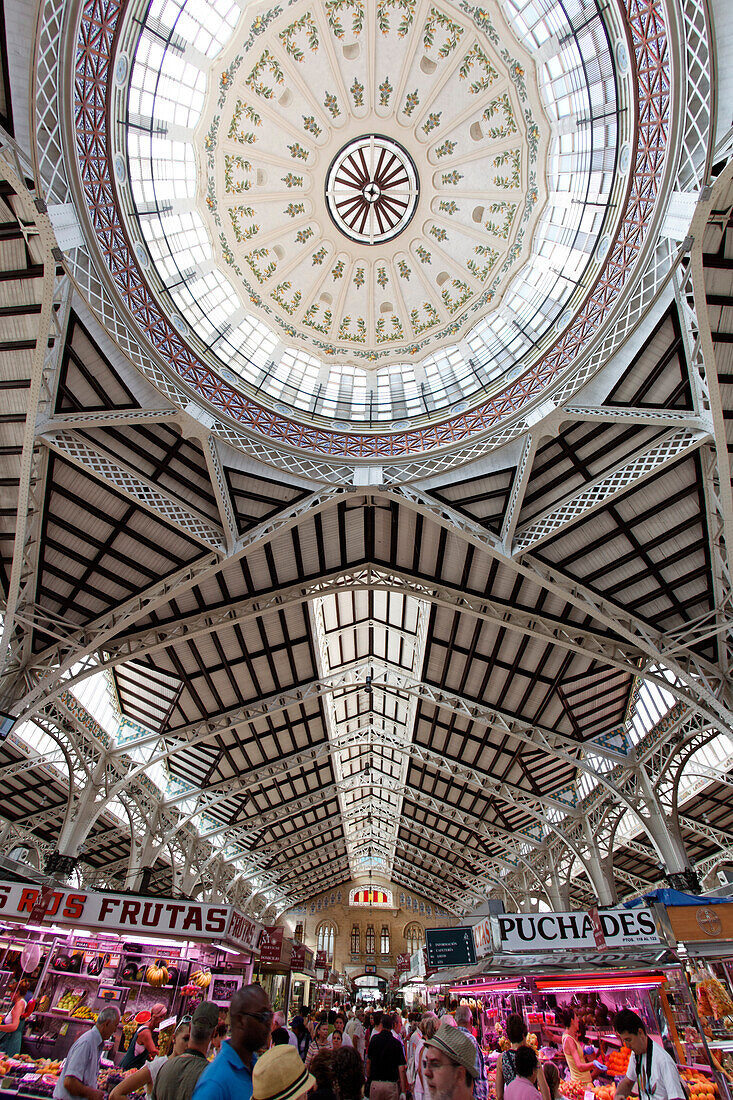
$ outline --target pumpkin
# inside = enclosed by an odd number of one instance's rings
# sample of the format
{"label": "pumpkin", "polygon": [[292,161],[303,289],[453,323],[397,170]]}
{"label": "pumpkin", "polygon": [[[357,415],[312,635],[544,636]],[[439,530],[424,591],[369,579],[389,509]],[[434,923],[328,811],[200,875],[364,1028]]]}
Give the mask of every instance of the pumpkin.
{"label": "pumpkin", "polygon": [[162,959],[157,959],[152,965],[147,968],[146,973],[146,977],[149,984],[154,987],[164,986],[168,982],[169,973]]}
{"label": "pumpkin", "polygon": [[205,970],[196,970],[190,977],[190,981],[202,989],[207,989],[210,985],[212,976],[210,971],[207,969]]}

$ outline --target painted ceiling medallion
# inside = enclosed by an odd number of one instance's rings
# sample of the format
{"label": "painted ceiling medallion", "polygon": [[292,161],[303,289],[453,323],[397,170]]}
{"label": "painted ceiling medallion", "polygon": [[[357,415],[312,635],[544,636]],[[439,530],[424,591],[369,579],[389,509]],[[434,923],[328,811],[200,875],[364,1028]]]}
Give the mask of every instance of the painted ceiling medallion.
{"label": "painted ceiling medallion", "polygon": [[335,157],[327,176],[325,193],[327,209],[336,227],[352,241],[362,244],[380,244],[391,240],[404,230],[414,215],[419,196],[419,185],[417,172],[411,157],[398,143],[380,135],[370,135],[348,143]]}
{"label": "painted ceiling medallion", "polygon": [[217,62],[194,143],[201,149],[197,206],[217,256],[245,310],[258,312],[279,338],[309,344],[313,354],[376,367],[426,354],[426,349],[454,342],[476,313],[497,303],[511,278],[529,256],[533,227],[546,201],[546,161],[550,131],[541,108],[533,62],[495,12],[481,30],[474,19],[437,0],[327,0],[322,5],[302,0],[286,7],[261,11],[253,23],[262,29],[243,46],[239,32]]}

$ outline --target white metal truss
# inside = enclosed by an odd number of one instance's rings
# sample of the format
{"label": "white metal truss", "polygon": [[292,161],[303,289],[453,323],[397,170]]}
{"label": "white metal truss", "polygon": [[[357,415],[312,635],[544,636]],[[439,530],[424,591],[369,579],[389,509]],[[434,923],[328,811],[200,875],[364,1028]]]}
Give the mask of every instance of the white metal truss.
{"label": "white metal truss", "polygon": [[23,182],[32,173],[20,158],[18,146],[3,133],[0,137],[0,176],[11,184],[22,207],[24,234],[34,237],[42,252],[43,278],[36,342],[32,357],[17,495],[16,522],[11,570],[4,602],[2,628],[0,632],[0,704],[8,708],[15,700],[14,678],[10,675],[13,664],[21,664],[28,659],[31,633],[24,620],[28,605],[34,600],[40,540],[40,528],[45,488],[46,459],[37,446],[35,432],[36,418],[47,415],[54,402],[58,367],[63,348],[70,293],[70,282],[66,274],[56,275],[55,237],[44,204],[33,202]]}
{"label": "white metal truss", "polygon": [[152,482],[125,466],[119,459],[113,458],[103,450],[94,447],[75,433],[65,429],[52,432],[44,431],[39,435],[44,444],[67,461],[103,483],[111,486],[115,491],[156,516],[184,536],[195,540],[207,548],[224,554],[226,550],[224,532],[206,517],[190,508],[186,507],[174,498],[164,493]]}
{"label": "white metal truss", "polygon": [[[668,636],[604,596],[596,593],[530,554],[517,559],[505,554],[497,537],[472,519],[414,487],[403,486],[384,491],[384,495],[400,501],[413,510],[436,522],[457,537],[480,549],[530,580],[561,598],[613,632],[614,636],[613,648],[628,644],[643,663],[637,674],[655,683],[709,716],[723,733],[733,725],[733,712],[725,700],[727,683],[719,668],[700,658],[691,649],[686,649],[684,639],[677,636],[671,644]],[[666,667],[675,679],[670,683],[653,670],[658,666]],[[613,655],[603,655],[609,664],[619,667]]]}
{"label": "white metal truss", "polygon": [[[331,505],[344,491],[339,488],[324,488],[285,507],[240,537],[231,555],[225,558],[216,552],[204,556],[150,585],[146,590],[105,612],[92,622],[75,631],[61,642],[37,655],[29,665],[21,670],[28,690],[17,702],[17,713],[22,716],[30,715],[41,703],[76,680],[99,671],[101,654],[106,644],[140,619],[217,575],[225,563],[230,564],[246,556],[253,546],[263,547],[280,534],[296,525],[304,515],[317,513]],[[78,663],[83,667],[73,679],[69,671]]]}
{"label": "white metal truss", "polygon": [[685,428],[670,429],[652,444],[645,447],[611,471],[584,486],[580,492],[573,493],[538,517],[517,529],[510,551],[514,555],[520,555],[544,542],[581,518],[606,505],[614,499],[689,452],[700,447],[711,438],[710,430]]}

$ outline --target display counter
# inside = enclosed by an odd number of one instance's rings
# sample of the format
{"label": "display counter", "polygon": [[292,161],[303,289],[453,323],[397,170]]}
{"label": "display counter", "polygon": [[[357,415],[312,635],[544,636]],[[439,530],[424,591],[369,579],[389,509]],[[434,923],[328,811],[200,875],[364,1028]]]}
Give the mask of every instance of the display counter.
{"label": "display counter", "polygon": [[[149,1011],[155,1003],[162,1003],[172,1024],[161,1035],[160,1049],[164,1054],[176,1019],[209,995],[212,982],[218,1003],[227,1003],[239,983],[250,980],[261,927],[228,906],[219,906],[185,900],[91,893],[48,887],[43,893],[37,884],[0,882],[4,920],[17,921],[0,931],[0,1014],[8,1010],[13,989],[21,975],[31,982],[31,992],[26,999],[36,1003],[27,1020],[21,1052],[37,1059],[61,1060],[84,1029],[93,1026],[101,1009],[110,1004],[120,1009],[122,1025],[114,1039],[115,1053],[124,1052],[138,1024],[137,1013]],[[184,933],[185,938],[175,939],[174,930]]]}
{"label": "display counter", "polygon": [[666,911],[672,932],[688,957],[687,971],[690,982],[695,992],[697,1009],[707,1043],[715,1063],[730,1085],[733,1084],[733,904],[717,902],[713,904],[704,898],[692,899],[686,905],[668,905]]}
{"label": "display counter", "polygon": [[[683,966],[671,949],[604,952],[541,953],[489,955],[472,968],[462,968],[461,976],[438,974],[427,980],[435,991],[453,1000],[467,1002],[475,1011],[487,1066],[493,1069],[502,1049],[508,1048],[504,1027],[509,1013],[520,1013],[528,1026],[529,1040],[538,1049],[541,1061],[555,1060],[562,1076],[566,1066],[562,1050],[563,1028],[555,1013],[571,1008],[581,1021],[580,1039],[588,1058],[604,1063],[605,1073],[599,1070],[593,1085],[597,1100],[613,1100],[609,1087],[624,1075],[629,1056],[612,1029],[612,1017],[620,1008],[631,1008],[642,1017],[649,1035],[672,1055],[697,1100],[721,1094],[730,1100],[727,1082],[719,1075],[707,1045]],[[584,1088],[564,1081],[560,1089],[572,1100],[583,1100]]]}

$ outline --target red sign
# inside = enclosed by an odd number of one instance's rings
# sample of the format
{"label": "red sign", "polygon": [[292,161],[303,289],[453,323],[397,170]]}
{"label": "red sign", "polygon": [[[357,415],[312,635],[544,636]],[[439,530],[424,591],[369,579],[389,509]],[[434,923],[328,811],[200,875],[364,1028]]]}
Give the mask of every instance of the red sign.
{"label": "red sign", "polygon": [[593,927],[593,933],[597,950],[607,950],[607,944],[598,908],[594,907],[588,911]]}
{"label": "red sign", "polygon": [[398,974],[410,971],[410,957],[409,953],[402,953],[397,956],[396,969]]}
{"label": "red sign", "polygon": [[292,948],[290,965],[292,970],[301,971],[313,969],[313,952],[302,943],[294,943]]}
{"label": "red sign", "polygon": [[53,901],[55,890],[55,886],[43,886],[34,903],[27,924],[34,925],[40,924],[44,919]]}
{"label": "red sign", "polygon": [[315,964],[317,969],[325,969],[328,967],[328,963],[327,954],[325,950],[321,950],[317,952],[316,957]]}
{"label": "red sign", "polygon": [[265,928],[260,941],[260,962],[266,964],[277,964],[281,963],[284,931],[283,927],[279,927]]}

